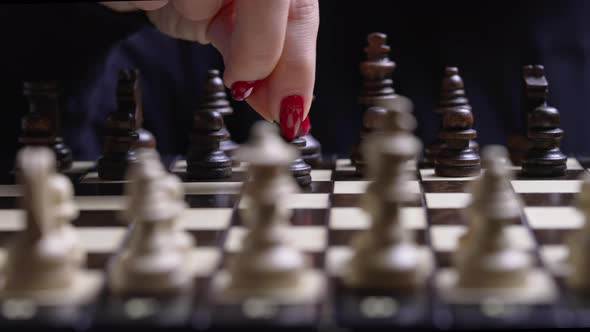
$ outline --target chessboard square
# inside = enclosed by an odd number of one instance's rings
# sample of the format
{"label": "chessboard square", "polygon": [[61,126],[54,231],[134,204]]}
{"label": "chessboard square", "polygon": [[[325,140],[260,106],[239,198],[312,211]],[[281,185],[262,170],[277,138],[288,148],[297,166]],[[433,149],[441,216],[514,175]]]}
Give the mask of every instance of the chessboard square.
{"label": "chessboard square", "polygon": [[[305,193],[299,193],[295,194],[290,194],[286,200],[287,208],[294,209],[321,209],[329,207],[329,194],[323,194],[313,193],[309,194]],[[248,208],[249,206],[248,198],[244,197],[239,204],[239,208],[242,209]]]}
{"label": "chessboard square", "polygon": [[25,226],[25,210],[9,209],[7,210],[0,210],[0,232],[13,232],[22,230]]}
{"label": "chessboard square", "polygon": [[0,185],[0,197],[18,197],[22,195],[22,190],[21,185],[10,185],[6,184],[4,185]]}
{"label": "chessboard square", "polygon": [[[322,226],[288,226],[286,230],[286,241],[297,249],[308,252],[322,252],[326,247],[326,229]],[[240,226],[234,226],[229,229],[224,246],[226,252],[233,253],[241,251],[242,241],[248,230],[246,227]]]}
{"label": "chessboard square", "polygon": [[[370,181],[334,181],[334,194],[361,194],[365,193],[368,185]],[[417,194],[421,193],[419,181],[415,181],[411,180],[413,181],[408,181],[408,186],[409,192],[413,194]]]}
{"label": "chessboard square", "polygon": [[71,167],[67,170],[73,173],[80,171],[84,171],[92,168],[95,167],[95,161],[90,161],[92,160],[87,161],[83,161],[77,160],[79,161],[73,161]]}
{"label": "chessboard square", "polygon": [[[434,251],[455,251],[458,247],[460,237],[469,229],[465,226],[459,225],[433,225],[430,229],[430,240]],[[507,235],[509,243],[516,248],[524,250],[534,250],[535,242],[533,237],[526,227],[519,225],[508,225],[506,228]]]}
{"label": "chessboard square", "polygon": [[218,267],[221,260],[221,253],[218,248],[204,247],[198,247],[193,249],[191,253],[192,257],[195,275],[197,277],[206,277],[212,275]]}
{"label": "chessboard square", "polygon": [[514,190],[518,193],[575,193],[579,192],[580,188],[581,182],[580,180],[512,180],[511,183]]}
{"label": "chessboard square", "polygon": [[427,207],[431,209],[444,208],[450,208],[457,209],[464,208],[470,203],[472,194],[468,193],[424,193]]}
{"label": "chessboard square", "polygon": [[324,182],[329,181],[331,181],[332,174],[332,170],[312,170],[311,173],[312,181],[316,182],[320,181]]}
{"label": "chessboard square", "polygon": [[336,165],[335,169],[338,171],[355,171],[355,166],[353,165],[352,164],[350,159],[337,159],[336,161]]}
{"label": "chessboard square", "polygon": [[105,180],[100,178],[98,174],[98,172],[89,172],[83,176],[80,181],[80,183],[122,183],[129,182],[126,180]]}
{"label": "chessboard square", "polygon": [[127,202],[126,196],[76,196],[74,199],[77,206],[79,210],[123,210]]}
{"label": "chessboard square", "polygon": [[566,162],[567,169],[570,170],[583,170],[583,168],[579,161],[577,159],[573,158],[568,158]]}
{"label": "chessboard square", "polygon": [[469,181],[474,180],[480,177],[482,175],[481,174],[476,176],[468,177],[446,177],[436,176],[434,168],[427,168],[425,169],[420,169],[420,175],[422,180],[425,181]]}
{"label": "chessboard square", "polygon": [[183,182],[182,184],[186,195],[203,195],[226,194],[237,194],[240,192],[242,184],[241,182]]}
{"label": "chessboard square", "polygon": [[559,244],[561,245],[544,245],[540,246],[540,256],[544,266],[546,266],[552,274],[562,277],[568,275],[570,271],[570,266],[568,261],[569,255],[569,249],[567,246]]}
{"label": "chessboard square", "polygon": [[[349,207],[339,207],[330,209],[329,227],[332,229],[341,230],[359,230],[368,228],[370,224],[370,217],[361,208]],[[400,216],[403,227],[409,229],[425,229],[426,225],[426,218],[424,209],[420,207],[403,207],[400,212]]]}
{"label": "chessboard square", "polygon": [[81,228],[74,228],[77,234],[81,245],[88,253],[113,253],[117,252],[123,240],[127,230],[127,227],[85,227]]}
{"label": "chessboard square", "polygon": [[578,229],[582,227],[584,223],[584,217],[575,207],[525,207],[524,212],[530,227],[534,229]]}
{"label": "chessboard square", "polygon": [[195,209],[186,209],[183,213],[180,222],[181,227],[187,230],[222,230],[227,228],[230,224],[233,210],[230,208],[197,208]]}

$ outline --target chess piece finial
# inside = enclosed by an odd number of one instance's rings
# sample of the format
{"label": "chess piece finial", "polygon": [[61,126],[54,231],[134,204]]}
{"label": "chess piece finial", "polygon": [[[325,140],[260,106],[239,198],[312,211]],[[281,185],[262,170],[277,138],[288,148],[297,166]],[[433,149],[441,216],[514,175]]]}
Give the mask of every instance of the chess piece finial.
{"label": "chess piece finial", "polygon": [[138,154],[138,162],[130,167],[128,173],[128,182],[125,187],[128,203],[124,215],[128,222],[135,224],[130,230],[129,240],[119,254],[114,256],[109,273],[111,290],[118,293],[163,294],[175,293],[191,288],[194,275],[194,269],[191,250],[194,245],[194,239],[180,228],[180,218],[185,209],[184,193],[180,180],[165,170],[156,151],[152,149],[139,149]]}
{"label": "chess piece finial", "polygon": [[24,146],[46,146],[52,148],[57,158],[57,168],[60,170],[68,169],[72,164],[72,153],[69,147],[66,146],[61,136],[60,117],[61,104],[60,106],[61,84],[56,81],[32,81],[24,83],[23,94],[27,97],[29,104],[29,112],[21,119],[21,126],[22,132],[19,138],[19,143]]}

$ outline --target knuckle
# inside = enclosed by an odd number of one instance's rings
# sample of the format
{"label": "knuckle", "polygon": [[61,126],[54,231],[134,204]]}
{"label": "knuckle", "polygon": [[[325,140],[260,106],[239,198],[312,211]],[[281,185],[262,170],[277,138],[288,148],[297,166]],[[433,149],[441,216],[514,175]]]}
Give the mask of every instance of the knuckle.
{"label": "knuckle", "polygon": [[318,0],[293,0],[290,9],[289,14],[289,18],[293,20],[300,20],[307,19],[314,16],[318,14],[319,10]]}

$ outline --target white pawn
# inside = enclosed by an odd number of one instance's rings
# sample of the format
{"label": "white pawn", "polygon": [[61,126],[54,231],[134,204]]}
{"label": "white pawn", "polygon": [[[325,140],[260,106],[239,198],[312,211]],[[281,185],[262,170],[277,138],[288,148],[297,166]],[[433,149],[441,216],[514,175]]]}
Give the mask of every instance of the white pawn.
{"label": "white pawn", "polygon": [[229,299],[238,299],[251,296],[265,296],[280,301],[301,301],[309,299],[314,296],[318,289],[318,277],[308,272],[308,262],[305,256],[290,244],[287,238],[289,221],[291,212],[287,205],[289,195],[299,190],[288,170],[288,166],[297,156],[297,151],[281,139],[273,125],[260,122],[254,125],[249,143],[240,147],[236,155],[238,160],[247,162],[250,180],[244,184],[242,198],[249,206],[241,211],[243,219],[248,228],[248,232],[242,243],[241,250],[230,263],[227,275],[218,279],[222,297]]}
{"label": "white pawn", "polygon": [[580,191],[577,197],[577,207],[583,216],[585,221],[584,226],[571,237],[569,243],[570,256],[569,257],[571,269],[566,282],[572,287],[583,290],[590,290],[590,253],[589,255],[590,246],[590,175],[586,174],[582,178],[582,183]]}
{"label": "white pawn", "polygon": [[482,152],[483,165],[486,170],[482,177],[472,187],[473,199],[471,204],[467,209],[468,217],[471,221],[467,233],[462,237],[454,258],[458,274],[458,286],[468,288],[509,288],[524,287],[526,282],[528,273],[532,267],[532,259],[529,253],[516,247],[509,239],[507,232],[507,224],[520,217],[521,205],[519,198],[510,186],[511,172],[508,166],[507,150],[501,146],[488,146]]}
{"label": "white pawn", "polygon": [[403,205],[414,198],[408,184],[412,177],[407,168],[408,162],[414,159],[421,147],[419,140],[409,133],[415,126],[415,121],[409,112],[390,111],[384,117],[385,124],[383,133],[370,138],[364,148],[369,164],[369,169],[373,176],[373,180],[368,187],[362,202],[364,210],[368,213],[371,219],[371,227],[355,238],[353,243],[354,253],[345,271],[344,280],[349,286],[363,288],[412,289],[421,286],[431,267],[431,258],[420,251],[414,241],[411,233],[403,227],[400,213]]}
{"label": "white pawn", "polygon": [[132,165],[128,173],[129,182],[126,188],[128,203],[125,214],[131,224],[129,241],[119,254],[114,257],[110,269],[110,286],[113,291],[125,293],[146,293],[151,294],[174,293],[190,288],[193,283],[194,269],[191,251],[195,243],[189,235],[180,229],[179,220],[185,208],[183,188],[178,178],[164,170],[156,150],[140,149],[138,153],[138,163]]}
{"label": "white pawn", "polygon": [[82,266],[85,262],[86,256],[70,223],[79,213],[73,201],[73,189],[69,180],[63,175],[56,173],[55,164],[55,157],[50,149],[41,147],[25,147],[17,155],[18,177],[23,190],[22,206],[26,214],[26,229],[17,235],[14,241],[8,249],[2,296],[29,297],[42,304],[80,303],[90,299],[99,289],[101,280],[99,276],[83,270]]}

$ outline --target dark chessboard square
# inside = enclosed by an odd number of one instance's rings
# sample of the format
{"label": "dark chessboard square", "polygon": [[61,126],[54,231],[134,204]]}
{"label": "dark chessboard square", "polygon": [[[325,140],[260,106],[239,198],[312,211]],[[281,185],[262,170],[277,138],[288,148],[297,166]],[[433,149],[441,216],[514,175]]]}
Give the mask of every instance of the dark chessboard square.
{"label": "dark chessboard square", "polygon": [[[322,226],[327,224],[328,220],[328,209],[292,209],[292,215],[290,219],[291,225],[298,226]],[[242,226],[246,226],[239,212],[235,214],[235,225]]]}
{"label": "dark chessboard square", "polygon": [[357,173],[356,171],[352,170],[335,170],[333,173],[332,177],[333,181],[360,181],[364,180],[363,176]]}
{"label": "dark chessboard square", "polygon": [[239,196],[235,194],[209,194],[205,195],[186,195],[185,200],[189,206],[189,208],[230,208],[234,207],[238,200]]}
{"label": "dark chessboard square", "polygon": [[[360,203],[363,196],[363,194],[332,194],[332,207],[360,207]],[[422,201],[420,195],[416,194],[413,200],[404,204],[405,207],[418,207],[422,206]]]}
{"label": "dark chessboard square", "polygon": [[472,183],[474,181],[463,181],[457,180],[459,181],[421,181],[422,186],[425,193],[461,193],[469,191],[469,183]]}
{"label": "dark chessboard square", "polygon": [[78,217],[73,222],[74,227],[118,227],[116,226],[126,227],[126,222],[123,218],[121,211],[107,210],[81,210]]}
{"label": "dark chessboard square", "polygon": [[427,217],[431,225],[467,225],[468,223],[467,217],[463,209],[457,209],[445,208],[443,209],[427,209]]}
{"label": "dark chessboard square", "polygon": [[514,173],[514,179],[519,180],[553,180],[557,181],[562,180],[578,180],[580,177],[584,172],[584,170],[576,169],[567,169],[565,175],[560,177],[528,177],[521,174],[519,170],[515,170]]}
{"label": "dark chessboard square", "polygon": [[551,245],[562,244],[566,242],[568,238],[575,231],[572,229],[533,229],[532,230],[537,242],[541,245]]}
{"label": "dark chessboard square", "polygon": [[124,191],[125,183],[119,182],[102,182],[86,183],[82,182],[75,185],[75,194],[78,196],[89,196],[112,195],[123,195]]}
{"label": "dark chessboard square", "polygon": [[[323,270],[325,261],[325,252],[315,252],[303,251],[303,255],[305,256],[309,263],[309,267],[313,269]],[[231,265],[232,260],[236,259],[238,252],[225,252],[221,260],[221,267],[227,268]]]}
{"label": "dark chessboard square", "polygon": [[313,181],[309,186],[305,187],[300,187],[300,192],[303,193],[332,193],[333,189],[334,183],[330,181]]}
{"label": "dark chessboard square", "polygon": [[18,198],[16,197],[11,197],[5,196],[7,197],[0,197],[0,209],[18,209],[19,207]]}
{"label": "dark chessboard square", "polygon": [[238,171],[236,172],[232,172],[231,176],[226,178],[217,179],[195,180],[191,179],[187,177],[187,173],[183,172],[174,172],[174,174],[178,176],[181,180],[183,183],[196,182],[243,182],[247,180],[247,176],[248,176],[247,172],[242,171]]}
{"label": "dark chessboard square", "polygon": [[572,193],[521,193],[520,196],[525,206],[569,206],[573,205],[575,198],[576,194]]}
{"label": "dark chessboard square", "polygon": [[192,236],[195,241],[197,247],[220,247],[223,241],[222,241],[225,234],[224,230],[194,230],[185,230]]}

